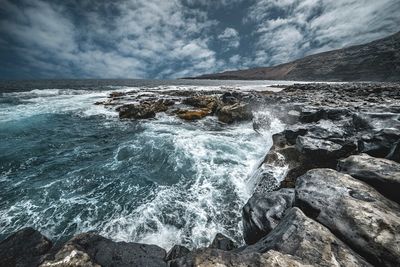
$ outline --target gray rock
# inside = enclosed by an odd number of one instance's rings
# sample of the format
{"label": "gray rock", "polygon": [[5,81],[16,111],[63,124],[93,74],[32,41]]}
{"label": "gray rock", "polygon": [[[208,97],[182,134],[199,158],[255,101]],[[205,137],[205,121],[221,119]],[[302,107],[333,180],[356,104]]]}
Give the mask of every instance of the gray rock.
{"label": "gray rock", "polygon": [[394,144],[400,140],[400,129],[383,129],[378,132],[374,133],[369,133],[362,136],[358,143],[359,152],[368,154],[375,157],[385,158],[391,153]]}
{"label": "gray rock", "polygon": [[390,199],[400,203],[400,164],[396,162],[386,159],[372,157],[366,154],[359,155],[354,155],[339,161],[338,166],[338,171],[349,174],[352,176],[369,184],[382,194]]}
{"label": "gray rock", "polygon": [[6,266],[8,267],[17,266],[21,267],[26,266],[35,266],[39,265],[42,261],[45,254],[49,252],[52,246],[52,242],[40,233],[32,228],[24,228],[11,235],[4,240],[0,242],[0,266]]}
{"label": "gray rock", "polygon": [[247,244],[253,244],[266,235],[273,229],[275,228],[284,216],[286,210],[292,206],[294,201],[294,190],[286,188],[271,192],[264,194],[255,194],[251,197],[243,208],[242,214],[243,228],[243,233],[244,239]]}
{"label": "gray rock", "polygon": [[229,251],[234,249],[237,248],[237,244],[229,238],[220,233],[217,233],[214,239],[210,245],[209,248],[213,248],[222,250]]}
{"label": "gray rock", "polygon": [[74,237],[63,246],[56,254],[53,260],[49,260],[43,263],[42,266],[100,266],[145,266],[152,267],[167,266],[165,260],[166,254],[165,250],[157,246],[134,243],[120,242],[114,242],[97,234],[89,233],[84,233]]}
{"label": "gray rock", "polygon": [[372,264],[379,266],[400,266],[400,205],[385,198],[374,189],[365,183],[345,174],[329,169],[313,169],[297,179],[295,193],[295,205],[301,208],[307,215],[316,220],[328,228],[355,251],[361,255]]}
{"label": "gray rock", "polygon": [[327,228],[304,215],[300,209],[296,208],[291,208],[277,226],[266,236],[253,245],[249,246],[239,253],[264,253],[272,249],[276,250],[282,253],[292,255],[296,257],[301,258],[304,263],[316,266],[371,266],[364,259],[353,251],[345,244],[332,234]]}
{"label": "gray rock", "polygon": [[186,255],[191,252],[190,251],[190,250],[184,246],[178,245],[174,245],[167,254],[165,260],[168,261],[185,256]]}
{"label": "gray rock", "polygon": [[243,254],[235,253],[233,252],[207,248],[209,249],[200,249],[193,252],[184,257],[175,260],[170,262],[170,267],[214,267],[218,266],[229,267],[246,267],[253,266],[276,267],[292,267],[311,266],[309,265],[305,265],[299,258],[288,255],[272,250],[269,251],[263,254],[255,253],[249,253]]}

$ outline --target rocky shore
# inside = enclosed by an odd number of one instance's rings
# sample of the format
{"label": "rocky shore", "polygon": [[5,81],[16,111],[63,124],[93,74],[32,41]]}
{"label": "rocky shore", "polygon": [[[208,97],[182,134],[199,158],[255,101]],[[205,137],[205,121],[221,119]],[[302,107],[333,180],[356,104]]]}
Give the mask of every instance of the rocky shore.
{"label": "rocky shore", "polygon": [[[243,246],[218,233],[209,247],[191,250],[177,244],[168,252],[155,245],[121,242],[115,242],[94,233],[81,233],[64,244],[55,245],[38,231],[30,228],[24,228],[0,242],[0,266],[400,266],[400,85],[387,83],[349,83],[345,84],[298,84],[285,87],[281,92],[259,91],[240,91],[227,89],[203,91],[178,90],[114,92],[103,102],[95,103],[118,111],[121,120],[156,119],[160,112],[189,121],[200,120],[207,116],[215,116],[222,125],[253,120],[254,131],[269,127],[269,119],[259,120],[253,116],[254,111],[266,108],[287,125],[285,130],[273,136],[273,145],[260,165],[257,173],[254,193],[243,208]],[[274,177],[269,170],[280,167],[285,170],[281,177]]]}

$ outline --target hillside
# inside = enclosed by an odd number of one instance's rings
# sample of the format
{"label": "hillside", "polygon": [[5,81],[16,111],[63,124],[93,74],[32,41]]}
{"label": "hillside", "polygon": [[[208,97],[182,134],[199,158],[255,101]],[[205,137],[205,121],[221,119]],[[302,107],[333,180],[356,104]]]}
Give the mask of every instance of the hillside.
{"label": "hillside", "polygon": [[287,63],[270,67],[261,67],[244,70],[230,71],[213,74],[207,74],[197,77],[192,77],[198,79],[232,79],[255,80],[292,80],[315,81],[400,81],[400,31],[394,35],[365,44],[345,48],[312,55]]}

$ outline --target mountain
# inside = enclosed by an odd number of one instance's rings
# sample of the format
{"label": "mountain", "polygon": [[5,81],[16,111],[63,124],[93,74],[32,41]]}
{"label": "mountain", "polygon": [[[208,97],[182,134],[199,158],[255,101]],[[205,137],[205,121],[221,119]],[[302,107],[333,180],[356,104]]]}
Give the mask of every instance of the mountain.
{"label": "mountain", "polygon": [[193,78],[200,79],[227,79],[250,80],[291,80],[314,81],[400,81],[400,31],[394,35],[365,44],[353,46],[341,49],[315,54],[287,63],[270,67],[261,67],[243,70],[229,71],[213,74],[207,74]]}

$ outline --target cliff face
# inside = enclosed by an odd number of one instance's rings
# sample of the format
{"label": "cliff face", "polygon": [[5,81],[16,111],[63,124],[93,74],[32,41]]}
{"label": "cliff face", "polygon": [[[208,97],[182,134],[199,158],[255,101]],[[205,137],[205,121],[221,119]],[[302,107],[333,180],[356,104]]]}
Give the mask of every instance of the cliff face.
{"label": "cliff face", "polygon": [[232,79],[255,80],[291,80],[314,81],[400,81],[400,32],[388,37],[365,44],[317,54],[305,57],[295,61],[271,67],[263,67],[250,69],[246,70],[230,71],[214,74],[207,74],[195,78],[198,79]]}

